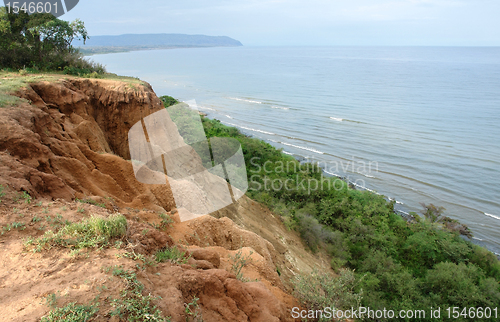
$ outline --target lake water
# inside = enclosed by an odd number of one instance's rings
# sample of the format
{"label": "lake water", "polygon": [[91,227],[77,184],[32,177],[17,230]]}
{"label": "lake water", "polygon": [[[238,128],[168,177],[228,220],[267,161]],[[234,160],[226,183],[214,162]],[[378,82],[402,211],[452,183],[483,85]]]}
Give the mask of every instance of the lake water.
{"label": "lake water", "polygon": [[215,48],[156,50],[92,56],[95,61],[105,64],[109,72],[138,77],[151,83],[157,95],[170,95],[181,100],[196,100],[199,109],[229,125],[239,127],[243,132],[265,140],[291,154],[320,162],[328,173],[347,177],[358,185],[397,200],[397,209],[407,212],[422,210],[420,203],[432,203],[446,208],[445,214],[462,222],[472,229],[476,242],[500,254],[500,48],[438,47],[228,47]]}

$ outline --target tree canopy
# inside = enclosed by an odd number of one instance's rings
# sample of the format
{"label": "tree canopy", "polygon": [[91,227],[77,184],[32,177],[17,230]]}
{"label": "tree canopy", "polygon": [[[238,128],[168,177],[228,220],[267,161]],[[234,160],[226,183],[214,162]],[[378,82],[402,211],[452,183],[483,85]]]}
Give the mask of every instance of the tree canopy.
{"label": "tree canopy", "polygon": [[0,7],[0,68],[10,68],[14,69],[29,68],[33,68],[43,70],[61,70],[67,67],[82,67],[87,62],[83,60],[77,49],[72,46],[72,42],[76,39],[85,41],[89,38],[88,33],[83,22],[77,19],[72,22],[61,20],[48,13],[37,13],[30,15],[21,11],[17,14],[9,13],[5,7]]}

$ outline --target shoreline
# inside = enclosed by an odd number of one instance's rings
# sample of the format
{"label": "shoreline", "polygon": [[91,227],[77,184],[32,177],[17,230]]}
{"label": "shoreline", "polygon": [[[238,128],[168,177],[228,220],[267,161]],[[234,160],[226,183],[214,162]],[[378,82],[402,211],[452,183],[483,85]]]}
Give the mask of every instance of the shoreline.
{"label": "shoreline", "polygon": [[[404,210],[395,208],[399,204],[404,205],[404,202],[396,200],[381,194],[369,188],[362,186],[351,181],[347,178],[340,175],[334,174],[327,171],[320,165],[322,171],[322,175],[326,177],[335,177],[347,183],[352,189],[365,191],[383,197],[388,202],[394,201],[394,213],[410,223],[418,221],[410,213]],[[308,158],[295,153],[286,152],[281,148],[274,145],[272,140],[266,140],[255,136],[245,131],[246,129],[230,123],[228,126],[236,128],[243,134],[256,139],[270,144],[274,146],[278,149],[282,149],[281,153],[294,157],[294,159],[301,163],[307,162],[312,163]],[[473,236],[470,238],[460,234],[461,237],[475,245],[485,248],[496,256],[500,262],[500,253],[489,249],[483,239],[477,238]],[[225,123],[219,120],[205,111],[199,111],[201,115],[210,119],[220,121],[224,124]],[[474,236],[474,232],[471,229],[471,231]],[[465,227],[469,226],[464,225]]]}
{"label": "shoreline", "polygon": [[164,46],[89,46],[85,47],[81,46],[77,47],[81,54],[86,57],[90,57],[96,55],[100,55],[111,54],[133,52],[140,51],[144,51],[161,50],[170,49],[193,48],[204,48],[227,47],[239,47],[237,46],[223,46],[219,45],[215,46],[203,46],[173,45]]}

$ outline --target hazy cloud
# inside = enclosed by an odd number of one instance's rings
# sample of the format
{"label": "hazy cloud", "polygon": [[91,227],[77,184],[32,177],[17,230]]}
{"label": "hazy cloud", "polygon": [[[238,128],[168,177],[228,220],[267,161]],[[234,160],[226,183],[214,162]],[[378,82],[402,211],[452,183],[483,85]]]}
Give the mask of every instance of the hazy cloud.
{"label": "hazy cloud", "polygon": [[237,39],[248,45],[465,45],[500,45],[500,21],[500,2],[493,0],[311,0],[251,0],[245,1],[223,0],[204,0],[167,1],[153,0],[139,2],[127,0],[113,0],[107,1],[83,0],[73,11],[62,17],[68,19],[80,18],[84,20],[91,35],[134,33],[186,33],[193,34],[226,35]]}

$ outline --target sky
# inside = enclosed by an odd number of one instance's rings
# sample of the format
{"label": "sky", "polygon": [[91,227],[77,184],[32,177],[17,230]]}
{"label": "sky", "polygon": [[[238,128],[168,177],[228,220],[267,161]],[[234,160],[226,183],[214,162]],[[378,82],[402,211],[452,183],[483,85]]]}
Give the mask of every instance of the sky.
{"label": "sky", "polygon": [[214,36],[228,36],[238,40],[248,46],[447,46],[500,46],[500,0],[494,0],[176,0],[143,0],[139,1],[123,0],[81,0],[72,11],[59,18],[66,20],[83,19],[90,35],[117,35],[131,33],[169,33],[202,34]]}

